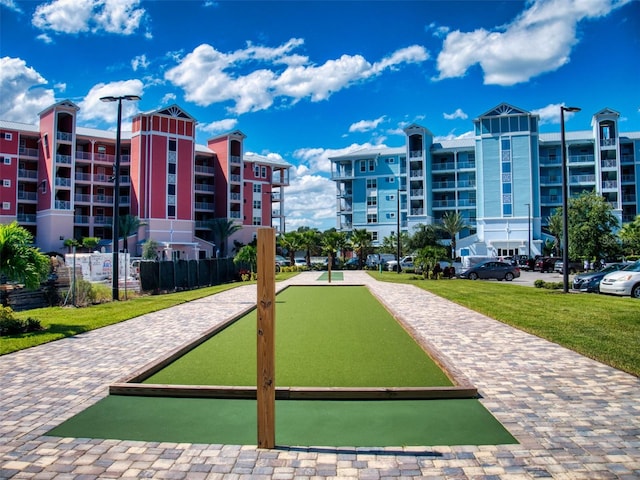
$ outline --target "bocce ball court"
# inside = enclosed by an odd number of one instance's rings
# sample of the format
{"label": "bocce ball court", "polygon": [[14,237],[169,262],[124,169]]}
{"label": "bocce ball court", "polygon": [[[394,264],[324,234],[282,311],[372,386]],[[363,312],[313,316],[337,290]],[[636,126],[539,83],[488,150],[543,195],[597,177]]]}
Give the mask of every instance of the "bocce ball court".
{"label": "bocce ball court", "polygon": [[[276,296],[275,347],[276,382],[275,427],[276,444],[284,446],[405,446],[505,444],[517,442],[477,399],[477,390],[434,354],[426,351],[414,338],[364,286],[290,286]],[[256,444],[256,309],[249,306],[246,311],[117,384],[111,385],[109,396],[49,432],[56,436],[195,443]]]}

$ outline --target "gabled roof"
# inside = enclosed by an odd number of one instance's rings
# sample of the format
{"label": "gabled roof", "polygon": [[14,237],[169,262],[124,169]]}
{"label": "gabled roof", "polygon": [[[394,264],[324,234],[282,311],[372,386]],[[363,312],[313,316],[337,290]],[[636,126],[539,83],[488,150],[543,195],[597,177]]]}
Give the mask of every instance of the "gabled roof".
{"label": "gabled roof", "polygon": [[231,137],[243,139],[247,137],[246,136],[242,131],[238,130],[236,130],[229,132],[225,133],[209,138],[208,141],[209,142],[213,141],[218,139]]}
{"label": "gabled roof", "polygon": [[74,103],[70,100],[67,99],[53,104],[49,106],[40,112],[39,113],[38,115],[41,116],[46,112],[47,112],[58,107],[65,107],[73,109],[77,111],[81,109]]}
{"label": "gabled roof", "polygon": [[346,160],[369,159],[380,156],[387,155],[397,155],[406,154],[406,149],[403,145],[402,147],[371,147],[363,148],[338,156],[330,157],[329,160]]}
{"label": "gabled roof", "polygon": [[434,136],[432,132],[427,128],[423,126],[416,123],[412,123],[403,129],[404,132],[408,135],[410,135],[412,130],[420,130],[424,131],[427,135]]}
{"label": "gabled roof", "polygon": [[594,117],[602,115],[609,115],[620,116],[620,113],[614,110],[607,107],[599,111],[594,114]]}
{"label": "gabled roof", "polygon": [[530,112],[524,110],[506,103],[502,103],[497,106],[479,116],[476,120],[483,117],[491,117],[505,115],[530,115]]}
{"label": "gabled roof", "polygon": [[290,168],[292,165],[282,159],[275,156],[271,157],[264,156],[249,152],[244,155],[243,160],[246,162],[255,163],[274,166],[279,167]]}
{"label": "gabled roof", "polygon": [[153,111],[143,113],[146,115],[158,114],[172,117],[189,119],[190,120],[196,121],[195,118],[190,115],[184,110],[175,104]]}

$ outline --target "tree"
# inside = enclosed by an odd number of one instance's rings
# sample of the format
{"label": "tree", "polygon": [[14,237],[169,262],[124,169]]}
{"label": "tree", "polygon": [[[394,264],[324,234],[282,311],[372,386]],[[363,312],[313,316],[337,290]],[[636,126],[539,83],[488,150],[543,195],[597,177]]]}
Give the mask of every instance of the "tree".
{"label": "tree", "polygon": [[301,227],[297,230],[300,234],[300,247],[306,250],[306,254],[305,256],[308,268],[311,266],[311,255],[318,251],[318,247],[320,246],[321,236],[320,232],[314,228],[312,229],[308,227]]}
{"label": "tree", "polygon": [[0,274],[5,276],[9,280],[24,283],[26,288],[33,289],[39,288],[40,284],[46,277],[50,269],[50,259],[40,252],[38,248],[32,246],[33,237],[29,231],[20,226],[15,221],[7,225],[0,225]]}
{"label": "tree", "polygon": [[140,226],[145,225],[138,217],[130,215],[124,215],[119,217],[119,228],[120,238],[123,238],[124,242],[124,248],[125,252],[129,252],[128,243],[128,239],[131,235],[135,234],[137,235]]}
{"label": "tree", "polygon": [[[616,237],[613,232],[619,225],[618,220],[612,212],[612,207],[603,197],[592,190],[591,192],[584,192],[578,196],[570,199],[568,205],[569,258],[574,259],[601,259],[613,254],[618,248]],[[557,217],[561,217],[560,224],[561,226],[563,211],[561,207],[554,211],[552,222],[558,222]]]}
{"label": "tree", "polygon": [[321,242],[322,249],[324,254],[328,255],[328,265],[333,265],[333,261],[337,252],[343,247],[346,242],[346,235],[342,232],[338,232],[334,230],[330,230],[323,233],[322,237]]}
{"label": "tree", "polygon": [[417,252],[416,258],[414,260],[414,267],[422,269],[424,275],[427,279],[429,273],[441,259],[447,255],[446,249],[441,246],[425,246]]}
{"label": "tree", "polygon": [[621,239],[624,251],[627,255],[640,255],[640,214],[632,221],[624,224],[618,233],[619,238]]}
{"label": "tree", "polygon": [[[556,209],[551,217],[548,218],[548,228],[549,232],[554,238],[553,242],[551,246],[551,252],[553,252],[555,256],[560,256],[561,244],[561,240],[563,236],[563,223],[562,210],[561,208],[558,216],[557,211],[558,209]],[[547,246],[547,250],[549,250],[549,246]]]}
{"label": "tree", "polygon": [[257,247],[250,245],[244,245],[239,251],[236,255],[233,260],[234,263],[244,263],[248,264],[251,272],[255,272],[256,267],[257,263]]}
{"label": "tree", "polygon": [[437,226],[432,224],[426,225],[421,223],[416,226],[414,234],[409,238],[408,245],[408,251],[417,251],[427,246],[435,246],[439,245],[440,236],[440,232]]}
{"label": "tree", "polygon": [[456,257],[456,236],[463,230],[468,227],[460,213],[452,211],[448,211],[443,214],[441,228],[451,237],[451,253],[452,259]]}
{"label": "tree", "polygon": [[228,239],[236,232],[242,228],[241,225],[237,224],[231,220],[224,218],[216,218],[206,222],[211,229],[214,240],[220,252],[221,257],[225,257],[226,244]]}
{"label": "tree", "polygon": [[359,268],[362,269],[364,260],[372,248],[372,238],[370,233],[365,229],[353,229],[349,240],[351,244],[354,251],[358,258]]}
{"label": "tree", "polygon": [[95,250],[99,243],[100,239],[97,237],[83,237],[82,242],[82,246],[91,252]]}
{"label": "tree", "polygon": [[295,260],[295,252],[301,248],[300,235],[296,232],[288,232],[283,234],[278,237],[278,242],[281,248],[286,251],[290,261],[290,265],[294,266]]}
{"label": "tree", "polygon": [[146,260],[158,260],[158,249],[160,248],[160,244],[156,241],[150,238],[143,245],[142,254],[142,258]]}

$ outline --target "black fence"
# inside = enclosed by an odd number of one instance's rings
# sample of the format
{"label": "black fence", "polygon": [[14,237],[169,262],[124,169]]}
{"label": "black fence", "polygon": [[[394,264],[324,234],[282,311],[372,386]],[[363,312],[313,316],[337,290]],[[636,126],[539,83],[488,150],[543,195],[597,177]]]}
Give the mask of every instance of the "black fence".
{"label": "black fence", "polygon": [[139,274],[142,291],[170,291],[191,289],[225,283],[238,279],[242,266],[234,263],[232,258],[221,258],[219,259],[185,260],[169,261],[141,261]]}

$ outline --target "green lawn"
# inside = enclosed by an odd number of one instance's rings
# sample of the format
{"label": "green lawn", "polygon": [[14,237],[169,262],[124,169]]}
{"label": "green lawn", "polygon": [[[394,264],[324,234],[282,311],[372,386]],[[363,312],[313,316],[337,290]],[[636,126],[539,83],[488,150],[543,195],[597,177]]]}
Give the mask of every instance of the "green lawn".
{"label": "green lawn", "polygon": [[[15,312],[15,316],[22,319],[30,317],[40,320],[41,324],[46,330],[25,334],[0,337],[0,355],[9,353],[49,342],[120,322],[148,313],[160,310],[218,293],[247,283],[244,283],[232,283],[162,295],[148,295],[123,301],[106,303],[83,308],[63,307],[54,307]],[[277,273],[277,280],[283,280],[297,274],[295,273]]]}
{"label": "green lawn", "polygon": [[547,290],[502,282],[457,280],[424,280],[415,275],[389,272],[369,272],[377,280],[411,284],[525,331],[559,344],[601,362],[640,377],[640,302],[635,299],[592,294],[565,294],[558,290]]}
{"label": "green lawn", "polygon": [[[352,387],[424,387],[452,385],[451,381],[369,291],[366,287],[354,286],[331,288],[316,286],[293,286],[278,294],[276,301],[276,386]],[[147,379],[144,383],[191,385],[233,385],[256,386],[256,312],[254,311]]]}

